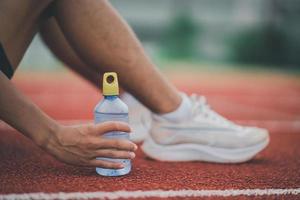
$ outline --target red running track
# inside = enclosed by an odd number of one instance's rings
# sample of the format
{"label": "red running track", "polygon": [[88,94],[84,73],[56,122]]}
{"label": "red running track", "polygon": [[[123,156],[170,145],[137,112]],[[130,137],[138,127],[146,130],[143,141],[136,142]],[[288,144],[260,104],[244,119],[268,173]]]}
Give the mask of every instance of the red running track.
{"label": "red running track", "polygon": [[[271,194],[255,197],[261,199],[274,199],[278,198],[293,199],[300,199],[300,175],[300,79],[296,76],[273,74],[251,74],[235,73],[217,74],[208,72],[195,75],[186,74],[179,77],[178,73],[169,74],[169,78],[182,90],[188,93],[194,92],[206,95],[213,108],[229,118],[244,124],[249,124],[264,127],[270,129],[271,139],[270,145],[250,162],[236,165],[217,164],[198,162],[175,163],[159,162],[149,159],[140,150],[134,162],[134,168],[131,174],[123,177],[108,178],[96,175],[93,168],[84,168],[65,165],[55,160],[37,147],[30,141],[16,131],[9,129],[2,125],[0,129],[0,195],[0,199],[5,198],[7,194],[15,194],[41,192],[47,193],[68,192],[97,192],[101,191],[112,192],[122,190],[130,191],[169,190],[181,191],[186,190],[198,191],[203,190],[207,191],[214,190],[226,192],[230,189],[237,189],[242,191],[258,189],[290,189],[297,190],[296,194],[290,195]],[[70,73],[49,75],[33,73],[27,76],[18,73],[14,81],[18,87],[51,116],[59,120],[91,120],[93,107],[101,97],[96,89],[90,86],[84,81]],[[226,197],[230,199],[239,199],[251,198],[255,195],[247,196]],[[222,195],[206,198],[213,199],[226,198]],[[158,195],[150,197],[155,200]],[[180,196],[187,198],[188,194]]]}

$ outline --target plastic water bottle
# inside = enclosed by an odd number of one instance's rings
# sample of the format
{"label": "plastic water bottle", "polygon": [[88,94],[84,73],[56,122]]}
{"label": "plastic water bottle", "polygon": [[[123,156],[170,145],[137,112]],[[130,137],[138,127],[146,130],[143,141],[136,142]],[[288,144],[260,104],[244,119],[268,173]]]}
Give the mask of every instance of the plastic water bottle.
{"label": "plastic water bottle", "polygon": [[[129,121],[128,116],[128,106],[118,97],[119,93],[118,80],[116,72],[108,72],[103,75],[103,91],[104,99],[95,106],[94,113],[94,119],[96,124],[108,121],[117,121],[128,122]],[[100,157],[96,159],[102,160],[122,163],[125,167],[121,169],[116,169],[96,168],[96,172],[100,175],[107,176],[119,176],[127,174],[131,171],[131,163],[130,159],[116,159]],[[104,134],[102,137],[108,138],[129,139],[129,134],[125,132],[115,131]]]}

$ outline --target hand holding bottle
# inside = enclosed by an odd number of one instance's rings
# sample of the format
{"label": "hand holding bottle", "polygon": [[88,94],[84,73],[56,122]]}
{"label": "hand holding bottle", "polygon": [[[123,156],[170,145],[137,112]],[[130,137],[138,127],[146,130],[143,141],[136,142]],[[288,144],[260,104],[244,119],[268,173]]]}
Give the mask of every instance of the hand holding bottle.
{"label": "hand holding bottle", "polygon": [[115,131],[130,132],[129,126],[123,122],[104,122],[104,123],[74,126],[60,126],[54,133],[49,136],[47,141],[43,147],[46,150],[59,160],[70,164],[82,166],[92,166],[97,167],[119,169],[124,167],[122,163],[100,160],[96,160],[96,157],[103,157],[123,159],[131,159],[135,157],[134,151],[138,148],[135,144],[128,140],[115,138],[111,139],[105,138],[100,136],[108,132]]}

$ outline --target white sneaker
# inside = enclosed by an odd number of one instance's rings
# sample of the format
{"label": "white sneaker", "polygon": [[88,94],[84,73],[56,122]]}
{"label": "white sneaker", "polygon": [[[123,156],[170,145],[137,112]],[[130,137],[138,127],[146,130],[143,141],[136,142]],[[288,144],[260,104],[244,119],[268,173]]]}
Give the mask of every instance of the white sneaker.
{"label": "white sneaker", "polygon": [[131,127],[132,131],[130,134],[130,140],[136,143],[142,142],[148,135],[150,130],[152,120],[150,111],[131,95],[127,93],[125,93],[121,95],[121,99],[128,105],[129,109],[129,123]]}
{"label": "white sneaker", "polygon": [[191,116],[190,118],[178,123],[169,122],[161,118],[153,118],[151,130],[149,135],[143,143],[142,148],[145,154],[154,159],[164,161],[203,161],[223,163],[237,163],[246,161],[254,157],[255,155],[266,147],[269,141],[269,135],[267,130],[254,127],[245,127],[237,125],[221,116],[209,108],[204,96],[191,95],[190,100],[193,106]]}

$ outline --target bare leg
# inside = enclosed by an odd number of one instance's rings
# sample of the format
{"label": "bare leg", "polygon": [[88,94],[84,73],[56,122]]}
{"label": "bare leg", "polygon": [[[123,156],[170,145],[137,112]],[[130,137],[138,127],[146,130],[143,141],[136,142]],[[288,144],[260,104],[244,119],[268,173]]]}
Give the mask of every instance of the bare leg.
{"label": "bare leg", "polygon": [[95,86],[99,88],[101,83],[101,75],[98,69],[86,64],[78,57],[76,53],[69,44],[69,43],[66,39],[57,23],[55,18],[51,17],[40,25],[40,33],[43,39],[46,44],[56,57],[66,64],[70,68],[89,81]]}
{"label": "bare leg", "polygon": [[17,68],[18,65],[38,28],[38,23],[42,22],[41,14],[51,1],[27,0],[20,1],[18,0],[2,0],[0,3],[0,40],[5,50],[9,60],[13,68]]}
{"label": "bare leg", "polygon": [[145,54],[142,47],[128,25],[124,21],[110,5],[107,1],[71,0],[62,0],[56,2],[56,19],[66,38],[77,54],[84,62],[98,69],[103,72],[108,71],[115,71],[119,73],[121,83],[125,90],[129,91],[154,112],[161,113],[171,112],[179,106],[181,99],[177,90],[164,78]]}
{"label": "bare leg", "polygon": [[[44,21],[40,26],[40,30],[39,31],[45,43],[55,56],[60,60],[68,67],[93,84],[96,88],[101,89],[102,87],[102,72],[96,67],[87,64],[79,58],[77,54],[69,44],[57,23],[55,18],[52,17]],[[123,93],[124,89],[120,88],[120,93]]]}

